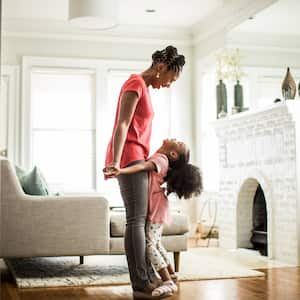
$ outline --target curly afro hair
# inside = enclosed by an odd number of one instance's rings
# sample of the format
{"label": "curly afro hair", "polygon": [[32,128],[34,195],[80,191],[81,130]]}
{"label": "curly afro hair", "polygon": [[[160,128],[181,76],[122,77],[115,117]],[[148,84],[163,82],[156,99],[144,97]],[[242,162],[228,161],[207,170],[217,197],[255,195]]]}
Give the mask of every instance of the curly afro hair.
{"label": "curly afro hair", "polygon": [[184,163],[177,167],[174,167],[169,170],[165,179],[167,184],[167,196],[171,193],[177,194],[179,198],[189,199],[193,196],[197,196],[200,195],[203,189],[202,176],[201,172],[199,168],[189,163]]}

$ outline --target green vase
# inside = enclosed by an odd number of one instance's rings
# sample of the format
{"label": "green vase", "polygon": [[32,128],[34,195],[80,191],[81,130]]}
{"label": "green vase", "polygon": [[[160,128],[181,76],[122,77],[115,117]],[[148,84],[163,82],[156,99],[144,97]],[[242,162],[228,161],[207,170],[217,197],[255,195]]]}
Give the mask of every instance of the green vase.
{"label": "green vase", "polygon": [[227,114],[227,95],[226,86],[221,79],[219,82],[217,86],[216,87],[216,98],[217,102],[216,109],[216,116],[218,119],[219,114],[222,110],[223,109]]}
{"label": "green vase", "polygon": [[234,106],[239,108],[239,111],[241,111],[243,107],[243,91],[242,84],[241,86],[238,79],[237,82],[234,87]]}

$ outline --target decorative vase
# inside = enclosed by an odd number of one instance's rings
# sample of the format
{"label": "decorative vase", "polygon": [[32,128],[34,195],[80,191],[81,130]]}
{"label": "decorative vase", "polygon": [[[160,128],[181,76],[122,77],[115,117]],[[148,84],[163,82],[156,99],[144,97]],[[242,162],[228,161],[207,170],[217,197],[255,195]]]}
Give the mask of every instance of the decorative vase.
{"label": "decorative vase", "polygon": [[227,113],[227,95],[226,86],[221,79],[219,82],[217,86],[216,87],[216,94],[217,106],[216,117],[219,118],[219,115],[221,111]]}
{"label": "decorative vase", "polygon": [[296,84],[290,72],[290,68],[288,66],[286,75],[282,83],[281,89],[282,87],[282,93],[283,97],[285,100],[290,99],[294,99],[296,94]]}
{"label": "decorative vase", "polygon": [[240,111],[242,111],[243,107],[243,91],[242,84],[241,86],[238,79],[237,82],[234,87],[234,106],[239,108]]}

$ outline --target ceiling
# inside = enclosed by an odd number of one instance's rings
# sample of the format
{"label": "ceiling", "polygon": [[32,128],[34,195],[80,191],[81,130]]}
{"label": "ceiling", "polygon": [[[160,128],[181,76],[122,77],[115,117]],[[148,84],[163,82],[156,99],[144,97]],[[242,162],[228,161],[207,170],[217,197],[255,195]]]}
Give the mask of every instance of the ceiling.
{"label": "ceiling", "polygon": [[[118,0],[118,19],[120,25],[151,26],[161,26],[175,28],[188,28],[199,22],[208,15],[218,8],[222,8],[223,2],[229,1],[227,0],[142,0]],[[4,19],[35,21],[53,22],[58,21],[67,23],[68,17],[68,0],[3,0],[3,15]],[[155,9],[156,13],[148,13],[144,11],[147,9]]]}
{"label": "ceiling", "polygon": [[[278,36],[276,41],[280,41],[279,36],[291,40],[290,36],[300,36],[300,0],[118,0],[118,26],[114,29],[103,31],[86,31],[75,28],[68,22],[68,14],[69,0],[2,0],[3,20],[3,30],[4,34],[27,36],[45,37],[45,34],[62,38],[73,36],[85,39],[89,37],[93,39],[110,38],[120,41],[127,39],[134,39],[139,43],[141,39],[146,41],[159,40],[175,40],[189,45],[191,40],[195,43],[200,40],[204,40],[216,33],[226,30],[236,36],[238,40],[245,39],[255,43],[257,34],[260,35],[261,40],[270,39],[274,36]],[[155,9],[156,13],[146,13],[146,9]],[[253,20],[248,20],[248,16],[254,16]],[[252,35],[252,39],[246,37]]]}
{"label": "ceiling", "polygon": [[300,36],[300,0],[280,0],[265,9],[254,16],[253,20],[248,20],[244,22],[235,28],[232,32],[254,33],[267,34],[285,36]]}

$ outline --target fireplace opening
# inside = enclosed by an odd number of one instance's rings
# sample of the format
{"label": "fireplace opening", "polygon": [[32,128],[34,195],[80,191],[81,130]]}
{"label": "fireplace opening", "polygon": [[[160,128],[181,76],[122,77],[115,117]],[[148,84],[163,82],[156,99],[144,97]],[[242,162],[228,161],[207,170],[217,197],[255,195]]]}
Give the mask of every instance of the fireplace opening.
{"label": "fireplace opening", "polygon": [[266,203],[264,193],[260,185],[258,185],[254,198],[253,202],[252,221],[253,226],[251,232],[252,234],[250,240],[252,244],[254,249],[259,251],[262,255],[267,256],[268,254],[268,244],[267,221],[267,214]]}

